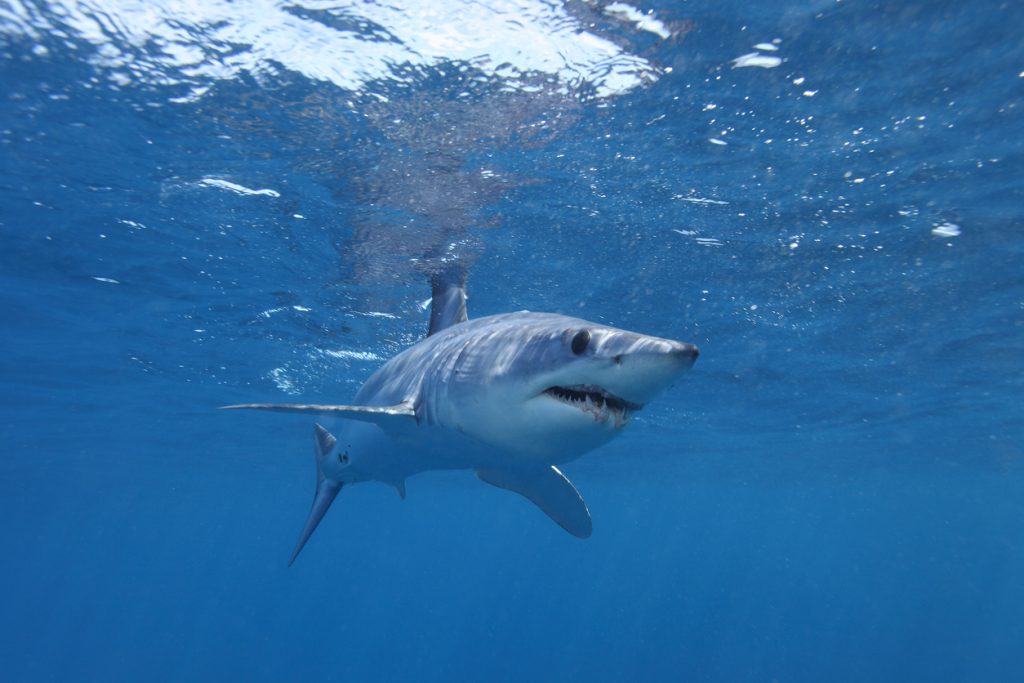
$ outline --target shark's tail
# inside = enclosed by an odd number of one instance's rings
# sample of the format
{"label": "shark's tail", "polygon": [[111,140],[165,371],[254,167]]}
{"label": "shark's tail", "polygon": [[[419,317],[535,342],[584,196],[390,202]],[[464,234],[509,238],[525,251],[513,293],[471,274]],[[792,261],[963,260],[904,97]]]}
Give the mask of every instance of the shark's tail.
{"label": "shark's tail", "polygon": [[336,438],[321,425],[315,424],[315,457],[317,476],[317,486],[311,510],[289,561],[289,567],[293,563],[315,530],[344,484],[325,477],[321,467],[322,460],[329,454],[336,442]]}

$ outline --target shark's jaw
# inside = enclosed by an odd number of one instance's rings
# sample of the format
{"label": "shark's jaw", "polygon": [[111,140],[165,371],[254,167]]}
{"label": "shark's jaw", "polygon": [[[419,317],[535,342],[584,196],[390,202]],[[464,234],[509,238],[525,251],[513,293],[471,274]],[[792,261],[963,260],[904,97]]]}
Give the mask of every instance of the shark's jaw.
{"label": "shark's jaw", "polygon": [[568,462],[616,437],[631,421],[632,416],[692,366],[699,352],[694,345],[634,333],[553,314],[517,314],[512,321],[501,315],[487,321],[493,328],[478,336],[487,342],[458,347],[452,362],[448,364],[442,386],[447,401],[444,412],[435,413],[436,421],[468,436],[496,452],[513,453],[516,462],[529,460],[557,465]]}
{"label": "shark's jaw", "polygon": [[626,426],[632,413],[642,409],[642,405],[617,396],[600,386],[589,384],[568,386],[553,386],[546,389],[543,394],[561,403],[592,417],[595,422],[602,423],[611,423],[617,430]]}

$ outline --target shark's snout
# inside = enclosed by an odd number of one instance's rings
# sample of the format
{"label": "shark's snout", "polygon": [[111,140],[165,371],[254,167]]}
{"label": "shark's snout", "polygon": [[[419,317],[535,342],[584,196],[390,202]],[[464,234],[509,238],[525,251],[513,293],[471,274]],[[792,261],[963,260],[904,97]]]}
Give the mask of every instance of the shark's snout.
{"label": "shark's snout", "polygon": [[674,347],[669,354],[677,358],[681,362],[686,364],[688,368],[692,366],[700,355],[699,348],[693,344],[679,342],[675,342]]}
{"label": "shark's snout", "polygon": [[688,369],[694,364],[700,353],[698,347],[691,343],[677,341],[663,338],[647,337],[635,342],[628,352],[618,358],[625,358],[631,355],[655,365],[667,365],[684,370]]}

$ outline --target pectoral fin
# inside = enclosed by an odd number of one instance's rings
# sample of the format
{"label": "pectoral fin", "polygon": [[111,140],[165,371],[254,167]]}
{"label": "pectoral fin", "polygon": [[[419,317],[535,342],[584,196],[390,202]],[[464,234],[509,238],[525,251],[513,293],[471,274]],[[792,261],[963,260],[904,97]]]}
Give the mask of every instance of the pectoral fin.
{"label": "pectoral fin", "polygon": [[397,420],[405,421],[411,417],[414,421],[416,417],[415,411],[411,403],[403,403],[392,406],[321,405],[315,404],[277,404],[261,403],[259,404],[245,404],[222,406],[221,409],[251,409],[290,413],[296,413],[345,418],[374,423],[382,427],[392,424]]}
{"label": "pectoral fin", "polygon": [[588,538],[592,531],[592,523],[589,511],[581,496],[571,482],[554,465],[544,469],[525,471],[480,470],[476,473],[481,480],[494,486],[518,493],[531,501],[553,520],[571,534],[579,538]]}

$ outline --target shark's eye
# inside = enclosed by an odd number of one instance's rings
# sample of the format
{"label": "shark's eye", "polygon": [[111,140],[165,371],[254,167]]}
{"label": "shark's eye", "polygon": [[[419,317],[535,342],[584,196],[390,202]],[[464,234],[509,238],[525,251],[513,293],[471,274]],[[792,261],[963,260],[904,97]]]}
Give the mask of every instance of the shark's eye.
{"label": "shark's eye", "polygon": [[349,456],[347,452],[348,451],[339,453],[339,459],[342,464],[347,464],[349,461]]}
{"label": "shark's eye", "polygon": [[577,332],[572,339],[571,348],[574,354],[579,355],[583,354],[586,350],[591,340],[591,333],[587,330],[582,330]]}

